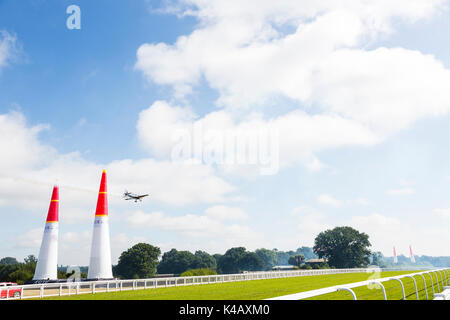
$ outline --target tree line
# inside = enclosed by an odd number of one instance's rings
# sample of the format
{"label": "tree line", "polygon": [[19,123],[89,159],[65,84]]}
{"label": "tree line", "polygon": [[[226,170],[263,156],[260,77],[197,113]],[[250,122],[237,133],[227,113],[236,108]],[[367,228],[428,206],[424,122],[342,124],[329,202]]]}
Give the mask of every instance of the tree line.
{"label": "tree line", "polygon": [[[19,262],[16,258],[12,257],[5,257],[0,260],[0,282],[12,282],[17,283],[20,285],[25,283],[33,278],[37,262],[37,258],[33,255],[28,255],[24,260],[24,262]],[[66,273],[66,268],[58,267],[58,279],[66,279],[71,275]],[[84,274],[85,277],[88,274]]]}
{"label": "tree line", "polygon": [[[315,239],[313,248],[303,246],[294,251],[282,251],[275,249],[261,248],[251,252],[244,247],[236,247],[228,249],[224,254],[212,254],[199,250],[194,253],[187,251],[172,249],[161,256],[161,249],[148,243],[138,243],[122,253],[119,258],[118,264],[113,267],[113,276],[124,279],[149,278],[158,274],[191,275],[223,274],[240,273],[244,271],[265,271],[270,270],[275,266],[286,265],[290,264],[297,268],[312,268],[304,262],[310,259],[319,258],[323,259],[323,263],[314,265],[315,268],[358,268],[366,267],[370,264],[382,267],[393,267],[392,258],[386,258],[379,252],[371,252],[369,236],[350,227],[344,226],[324,231],[318,234]],[[0,282],[16,282],[20,284],[32,279],[36,265],[36,258],[30,254],[21,264],[15,258],[7,257],[0,260]],[[415,258],[417,262],[416,266],[448,266],[450,262],[450,257],[433,257],[423,256]],[[63,279],[69,276],[62,267],[58,267],[58,278]],[[399,263],[395,266],[404,266],[411,262],[405,257],[399,256]],[[87,267],[81,267],[82,279],[87,276]]]}
{"label": "tree line", "polygon": [[120,256],[118,264],[113,269],[114,275],[123,278],[146,278],[151,277],[157,274],[169,274],[180,275],[188,271],[190,275],[219,274],[223,274],[240,273],[244,271],[262,271],[271,270],[274,266],[279,265],[296,264],[292,258],[298,256],[302,256],[302,263],[306,259],[317,257],[311,248],[307,247],[303,247],[299,248],[295,251],[280,251],[276,249],[269,249],[261,248],[252,252],[243,247],[239,247],[231,248],[223,254],[215,254],[211,255],[207,252],[198,250],[194,253],[187,251],[180,251],[173,249],[163,254],[160,261],[158,259],[161,253],[160,248],[144,243],[140,243],[123,252]]}

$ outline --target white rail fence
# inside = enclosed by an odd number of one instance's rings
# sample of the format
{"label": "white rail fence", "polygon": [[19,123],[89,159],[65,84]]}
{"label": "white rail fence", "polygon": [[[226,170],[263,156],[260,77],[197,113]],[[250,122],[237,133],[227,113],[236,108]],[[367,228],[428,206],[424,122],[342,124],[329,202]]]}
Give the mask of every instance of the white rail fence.
{"label": "white rail fence", "polygon": [[[351,269],[329,269],[307,270],[283,271],[251,272],[252,273],[231,274],[202,276],[180,277],[157,278],[126,280],[87,281],[58,283],[52,283],[12,286],[0,289],[2,292],[7,291],[4,299],[7,300],[37,298],[95,293],[106,292],[116,292],[120,291],[169,287],[206,284],[265,279],[273,279],[304,276],[309,276],[331,274],[356,273],[370,273],[380,271],[380,269],[372,268],[355,268]],[[15,297],[9,297],[11,290],[16,290],[20,288],[20,294]],[[403,269],[382,269],[382,271],[406,271]]]}
{"label": "white rail fence", "polygon": [[[310,298],[325,294],[341,291],[346,291],[352,293],[353,300],[357,300],[356,294],[352,289],[363,286],[377,284],[383,293],[384,300],[387,300],[386,289],[382,283],[388,281],[397,280],[402,290],[403,300],[406,300],[405,288],[401,279],[406,278],[412,279],[414,283],[416,299],[419,300],[419,292],[416,280],[422,280],[424,284],[426,297],[427,301],[429,299],[426,282],[426,278],[430,278],[433,295],[435,300],[443,300],[450,299],[450,286],[448,288],[450,276],[449,269],[445,268],[446,269],[436,269],[415,273],[383,278],[369,280],[342,285],[338,285],[294,294],[286,295],[268,299],[265,300],[298,300]],[[421,278],[415,278],[419,276]]]}

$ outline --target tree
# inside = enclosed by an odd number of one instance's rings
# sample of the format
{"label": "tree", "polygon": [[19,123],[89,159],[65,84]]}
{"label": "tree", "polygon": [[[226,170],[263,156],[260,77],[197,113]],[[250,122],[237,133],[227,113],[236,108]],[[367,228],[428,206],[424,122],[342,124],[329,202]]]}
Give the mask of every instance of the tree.
{"label": "tree", "polygon": [[314,259],[317,258],[317,255],[314,253],[312,248],[304,246],[302,246],[296,250],[296,254],[300,254],[304,256],[306,260],[310,259]]}
{"label": "tree", "polygon": [[28,255],[24,260],[25,264],[36,265],[38,260],[37,259],[34,255]]}
{"label": "tree", "polygon": [[328,260],[328,264],[337,268],[344,268],[365,267],[371,262],[369,258],[371,251],[367,248],[371,246],[368,235],[360,232],[350,227],[347,226],[343,227],[337,227],[333,229],[322,232],[315,238],[315,244],[313,250],[320,258],[324,258]]}
{"label": "tree", "polygon": [[0,265],[0,282],[15,282],[19,284],[23,284],[33,278],[37,262],[37,260],[34,255],[29,255],[24,259],[24,263],[10,264],[6,264]]}
{"label": "tree", "polygon": [[295,266],[299,267],[305,260],[305,257],[303,255],[299,254],[290,257],[288,261],[289,264]]}
{"label": "tree", "polygon": [[228,250],[224,255],[219,258],[218,267],[221,273],[240,273],[243,271],[254,271],[261,270],[264,264],[262,260],[257,254],[253,252],[249,252],[243,247],[236,247]]}
{"label": "tree", "polygon": [[266,248],[263,248],[255,250],[255,252],[258,256],[263,262],[263,269],[266,270],[270,270],[274,266],[277,264],[277,254],[274,250],[264,249]]}
{"label": "tree", "polygon": [[193,269],[214,269],[214,271],[217,267],[217,263],[215,258],[206,252],[202,251],[198,250],[200,251],[196,251],[194,255],[195,257],[194,261],[192,266],[189,266]]}
{"label": "tree", "polygon": [[279,265],[287,265],[288,263],[289,257],[291,256],[290,254],[286,252],[280,251],[277,250],[276,252],[277,256],[277,260],[276,264]]}
{"label": "tree", "polygon": [[217,273],[215,270],[206,268],[202,268],[200,269],[190,269],[184,272],[180,275],[181,277],[196,276],[213,275],[217,275]]}
{"label": "tree", "polygon": [[9,257],[5,257],[0,260],[0,265],[12,265],[19,264],[19,262],[15,259],[17,258]]}
{"label": "tree", "polygon": [[192,268],[196,260],[195,255],[188,251],[179,251],[175,249],[171,249],[171,250],[163,254],[161,261],[158,266],[158,273],[163,274],[180,274],[187,270]]}
{"label": "tree", "polygon": [[385,267],[384,257],[382,253],[380,252],[372,252],[371,256],[372,260],[371,264],[374,265],[380,266],[381,267]]}
{"label": "tree", "polygon": [[148,278],[154,276],[156,273],[156,267],[158,262],[158,258],[161,253],[160,248],[144,243],[140,243],[123,252],[120,256],[118,264],[114,268],[115,275],[125,279]]}
{"label": "tree", "polygon": [[264,266],[264,262],[256,253],[252,252],[247,252],[244,256],[242,260],[240,262],[240,266],[242,269],[242,271],[246,270],[247,271],[260,271],[262,270]]}

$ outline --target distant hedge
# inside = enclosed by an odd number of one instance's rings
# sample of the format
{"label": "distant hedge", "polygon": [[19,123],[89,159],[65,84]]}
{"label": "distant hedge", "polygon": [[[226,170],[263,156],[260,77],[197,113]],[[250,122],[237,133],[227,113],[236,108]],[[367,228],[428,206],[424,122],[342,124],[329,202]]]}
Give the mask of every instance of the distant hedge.
{"label": "distant hedge", "polygon": [[198,269],[191,269],[184,272],[180,275],[181,277],[194,276],[213,275],[217,275],[217,273],[215,270],[207,268],[200,268]]}

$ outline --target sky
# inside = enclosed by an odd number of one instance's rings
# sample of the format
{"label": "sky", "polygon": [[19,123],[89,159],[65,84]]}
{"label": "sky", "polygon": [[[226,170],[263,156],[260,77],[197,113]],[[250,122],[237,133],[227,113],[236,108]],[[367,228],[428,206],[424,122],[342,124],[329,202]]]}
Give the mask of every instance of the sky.
{"label": "sky", "polygon": [[[53,184],[60,185],[59,265],[88,265],[96,200],[102,170],[107,169],[112,258],[115,264],[121,252],[139,242],[147,242],[166,251],[172,249],[221,253],[234,246],[288,250],[313,245],[317,233],[338,226],[350,226],[368,234],[373,249],[391,257],[393,245],[399,254],[408,255],[411,244],[416,255],[450,256],[450,144],[450,46],[447,36],[450,29],[449,0],[326,0],[322,1],[152,0],[70,0],[0,0],[0,257],[38,255]],[[124,190],[151,194],[141,204],[122,200]],[[80,16],[67,8],[77,5]]]}

